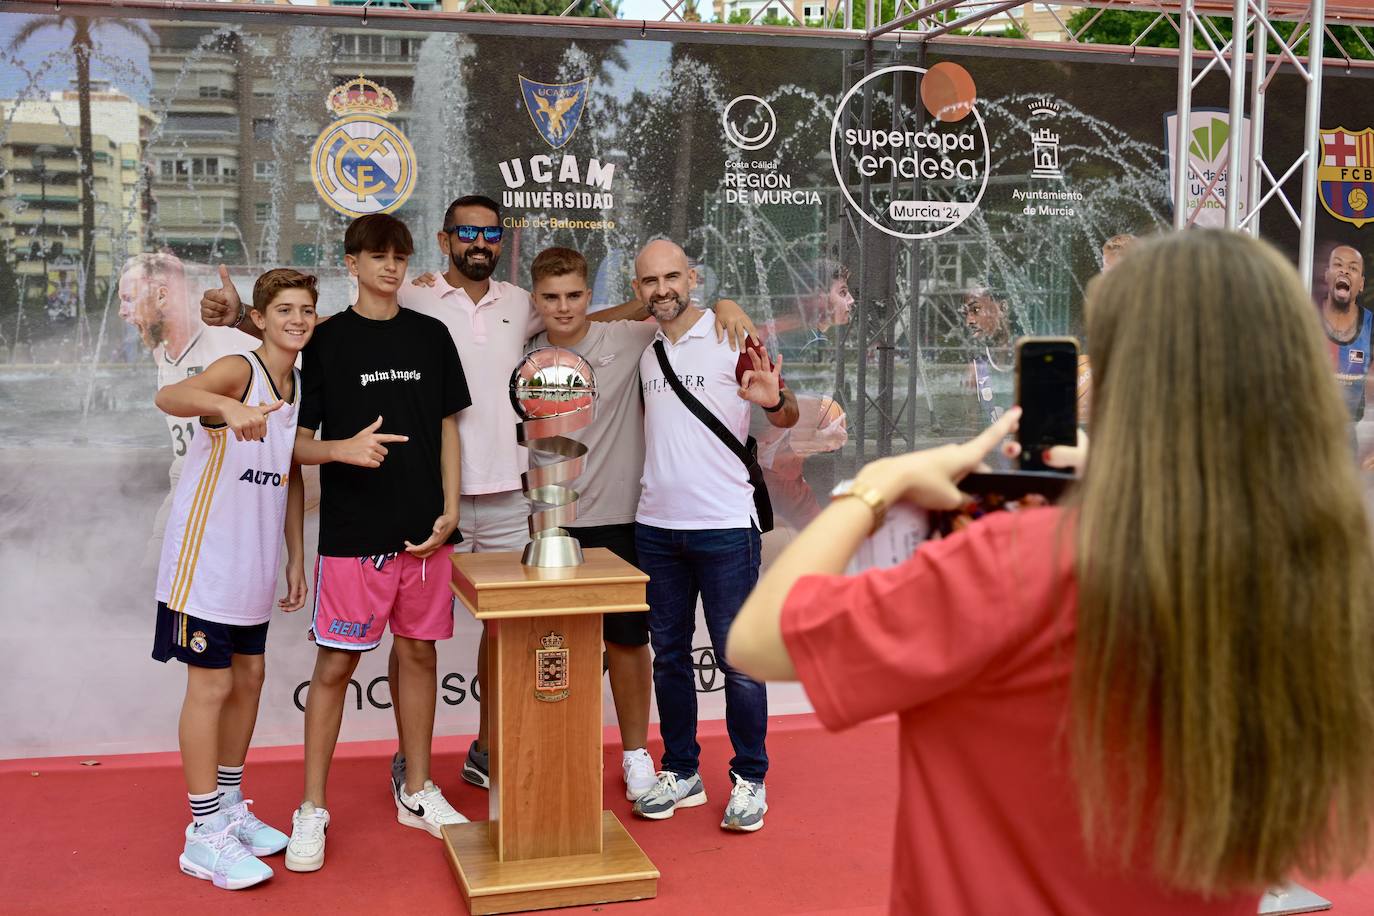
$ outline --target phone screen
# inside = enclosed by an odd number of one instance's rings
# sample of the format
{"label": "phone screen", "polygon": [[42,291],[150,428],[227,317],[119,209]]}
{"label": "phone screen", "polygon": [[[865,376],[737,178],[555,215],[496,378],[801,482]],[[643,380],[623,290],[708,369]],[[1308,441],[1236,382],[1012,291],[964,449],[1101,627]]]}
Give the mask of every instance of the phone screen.
{"label": "phone screen", "polygon": [[1040,460],[1042,452],[1051,446],[1075,444],[1077,436],[1077,377],[1078,355],[1077,343],[1071,338],[1030,338],[1017,341],[1016,402],[1022,409],[1017,436],[1021,449],[1021,468],[1028,470],[1052,470]]}

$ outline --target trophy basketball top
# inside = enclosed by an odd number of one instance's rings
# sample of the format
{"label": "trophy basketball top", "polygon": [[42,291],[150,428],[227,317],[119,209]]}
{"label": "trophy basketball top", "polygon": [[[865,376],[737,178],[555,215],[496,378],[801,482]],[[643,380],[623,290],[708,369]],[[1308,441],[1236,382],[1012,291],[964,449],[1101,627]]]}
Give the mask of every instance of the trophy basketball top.
{"label": "trophy basketball top", "polygon": [[597,391],[593,369],[580,354],[558,347],[545,347],[529,352],[513,370],[509,385],[512,406],[523,421],[516,425],[517,441],[530,450],[530,468],[522,476],[522,488],[533,509],[528,521],[531,538],[521,559],[526,566],[565,567],[581,565],[583,558],[579,543],[564,527],[576,519],[578,493],[567,484],[585,469],[587,445],[566,435],[590,425]]}
{"label": "trophy basketball top", "polygon": [[523,420],[549,419],[590,410],[597,395],[597,391],[593,369],[582,356],[570,350],[557,347],[542,347],[527,354],[512,372],[509,388],[512,406]]}

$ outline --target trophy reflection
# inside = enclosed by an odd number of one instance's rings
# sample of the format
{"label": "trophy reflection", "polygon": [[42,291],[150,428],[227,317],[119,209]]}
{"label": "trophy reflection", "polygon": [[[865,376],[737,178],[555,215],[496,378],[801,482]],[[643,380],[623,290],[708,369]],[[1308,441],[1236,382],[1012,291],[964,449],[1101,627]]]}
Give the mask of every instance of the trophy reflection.
{"label": "trophy reflection", "polygon": [[530,451],[530,469],[522,475],[523,495],[532,503],[528,524],[531,538],[522,555],[522,565],[537,567],[571,567],[583,564],[582,548],[564,527],[576,520],[578,492],[565,484],[583,473],[588,448],[567,435],[591,424],[597,391],[593,370],[580,354],[558,347],[542,347],[527,354],[512,372],[509,388],[512,405],[522,420],[517,426],[517,441]]}

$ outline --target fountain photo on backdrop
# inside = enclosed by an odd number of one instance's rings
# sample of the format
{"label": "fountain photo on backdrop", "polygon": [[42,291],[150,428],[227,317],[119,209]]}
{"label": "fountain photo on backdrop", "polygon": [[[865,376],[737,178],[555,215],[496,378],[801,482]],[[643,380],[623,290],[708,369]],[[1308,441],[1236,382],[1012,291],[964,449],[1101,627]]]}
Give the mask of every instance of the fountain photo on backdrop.
{"label": "fountain photo on backdrop", "polygon": [[[347,309],[355,294],[342,263],[342,229],[355,214],[390,211],[408,223],[418,243],[411,274],[442,267],[436,236],[448,201],[475,192],[501,200],[507,236],[497,277],[528,289],[531,260],[551,244],[582,250],[593,271],[593,309],[629,300],[633,254],[655,235],[680,240],[699,271],[698,302],[731,297],[749,313],[800,398],[802,421],[790,431],[755,429],[779,524],[765,539],[765,561],[819,510],[834,483],[874,456],[966,436],[983,425],[1002,392],[1003,352],[1013,334],[1080,334],[1083,288],[1100,269],[1108,240],[1151,233],[1171,223],[1168,165],[1177,84],[1172,62],[1145,58],[1051,60],[1042,52],[931,43],[926,52],[886,47],[861,86],[861,43],[827,36],[807,47],[641,40],[589,27],[580,38],[458,33],[403,22],[280,25],[227,9],[218,22],[114,14],[87,22],[64,8],[60,17],[0,12],[0,553],[0,607],[3,611],[0,757],[171,749],[179,689],[148,657],[153,624],[153,566],[162,508],[195,424],[169,422],[152,404],[156,390],[252,343],[201,324],[196,303],[224,265],[241,291],[268,267],[289,266],[319,275],[322,314]],[[275,619],[258,735],[260,744],[297,744],[312,655],[302,614]],[[459,613],[456,638],[440,646],[440,733],[473,732],[476,623]],[[349,695],[344,738],[383,737],[394,733],[383,653],[364,657]],[[1199,174],[1226,158],[1226,82],[1203,81],[1188,126]],[[1317,237],[1334,249],[1359,248],[1358,190],[1331,177]],[[1331,154],[1364,165],[1368,123],[1323,117]],[[1327,76],[1326,109],[1353,113],[1369,87],[1360,72]],[[704,716],[723,716],[721,681],[709,648],[699,648],[696,665]],[[1297,154],[1302,126],[1271,115],[1265,155]],[[808,709],[799,686],[772,686],[775,714]],[[1291,252],[1297,232],[1284,218],[1266,216],[1263,232]],[[78,23],[94,43],[89,72],[78,73],[72,47]],[[1303,91],[1280,73],[1269,95],[1272,113]],[[317,515],[308,501],[305,544],[313,552]]]}

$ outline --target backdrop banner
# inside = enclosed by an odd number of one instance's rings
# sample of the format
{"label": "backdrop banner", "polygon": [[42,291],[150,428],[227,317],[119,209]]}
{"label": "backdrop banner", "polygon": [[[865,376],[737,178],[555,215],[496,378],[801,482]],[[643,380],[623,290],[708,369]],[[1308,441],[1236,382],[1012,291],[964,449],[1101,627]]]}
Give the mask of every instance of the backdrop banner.
{"label": "backdrop banner", "polygon": [[[1175,117],[1176,75],[1169,61],[939,43],[884,51],[865,79],[859,42],[796,46],[425,31],[403,23],[286,26],[226,10],[222,21],[0,14],[0,405],[0,710],[0,758],[174,749],[184,673],[151,660],[155,564],[170,491],[197,424],[164,417],[152,404],[157,388],[201,371],[218,356],[252,346],[241,334],[202,326],[197,303],[223,263],[244,293],[262,270],[287,264],[319,275],[323,314],[347,308],[356,294],[342,265],[342,230],[356,214],[390,211],[408,222],[419,246],[410,273],[443,269],[436,237],[451,199],[480,192],[501,201],[507,235],[497,277],[529,288],[528,264],[548,245],[578,247],[591,263],[594,309],[628,300],[634,252],[656,235],[680,241],[697,266],[700,304],[732,297],[753,317],[802,402],[802,422],[786,434],[755,423],[779,528],[765,538],[765,562],[820,510],[832,485],[873,455],[966,437],[1011,403],[1011,342],[1018,333],[1080,334],[1084,287],[1116,251],[1172,222],[1168,151],[1179,128],[1191,134],[1189,194],[1206,225],[1219,224],[1225,198],[1254,179],[1224,175],[1230,141],[1246,132],[1228,123],[1224,77],[1206,77],[1186,126]],[[1365,226],[1374,218],[1374,126],[1361,100],[1371,84],[1361,71],[1326,75],[1316,300],[1333,250],[1369,255]],[[298,743],[313,655],[307,611],[273,617],[257,744]],[[475,622],[458,606],[456,636],[439,647],[439,734],[475,732]],[[344,740],[394,735],[384,646],[363,659],[348,695]],[[1300,154],[1302,84],[1285,70],[1270,89],[1264,157],[1284,168]],[[699,619],[696,658],[702,717],[724,717],[724,680]],[[1261,232],[1294,257],[1298,230],[1277,198],[1262,210]],[[810,709],[798,685],[771,686],[773,714]],[[319,478],[309,471],[306,545],[313,570]],[[71,44],[85,30],[94,44],[90,70],[78,74]],[[1362,393],[1367,353],[1343,366]],[[1300,171],[1283,186],[1297,206]]]}

